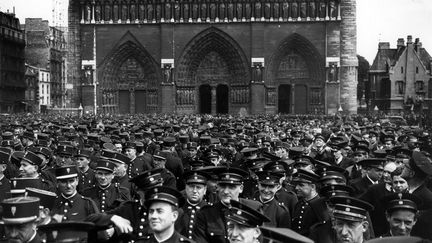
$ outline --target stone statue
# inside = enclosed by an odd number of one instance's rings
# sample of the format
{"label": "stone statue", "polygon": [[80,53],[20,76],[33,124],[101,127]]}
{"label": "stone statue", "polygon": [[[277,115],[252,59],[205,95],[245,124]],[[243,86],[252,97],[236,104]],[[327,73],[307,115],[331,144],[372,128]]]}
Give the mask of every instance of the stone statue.
{"label": "stone statue", "polygon": [[296,19],[297,17],[298,19],[298,6],[297,2],[293,2],[292,4],[291,11],[291,17]]}
{"label": "stone statue", "polygon": [[337,16],[337,11],[335,1],[330,1],[329,4],[329,17],[332,18],[336,18]]}
{"label": "stone statue", "polygon": [[284,20],[287,20],[289,17],[289,4],[288,2],[284,2],[282,8],[282,16]]}
{"label": "stone statue", "polygon": [[262,16],[261,11],[261,7],[262,7],[260,2],[256,2],[258,3],[255,3],[255,17],[256,19],[260,19]]}
{"label": "stone statue", "polygon": [[309,2],[309,16],[310,18],[314,18],[316,17],[316,13],[315,2]]}

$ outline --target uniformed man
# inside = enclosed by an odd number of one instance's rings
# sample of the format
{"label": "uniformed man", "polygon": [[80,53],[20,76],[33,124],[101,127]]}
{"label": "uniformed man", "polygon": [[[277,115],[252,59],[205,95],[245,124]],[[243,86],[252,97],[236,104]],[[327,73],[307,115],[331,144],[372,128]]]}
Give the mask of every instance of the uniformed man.
{"label": "uniformed man", "polygon": [[259,197],[256,199],[263,204],[262,210],[263,214],[267,216],[271,221],[264,224],[267,226],[289,228],[291,227],[291,216],[289,210],[282,203],[278,202],[275,198],[277,191],[281,189],[280,177],[268,171],[264,171],[260,172],[257,172],[258,180]]}
{"label": "uniformed man", "polygon": [[336,196],[330,198],[330,202],[333,206],[333,211],[332,213],[334,218],[333,225],[333,232],[328,232],[334,235],[335,242],[362,243],[369,239],[365,238],[368,230],[367,212],[371,210],[373,206],[361,200],[352,197],[346,196]]}
{"label": "uniformed man", "polygon": [[10,156],[8,154],[1,151],[0,152],[0,201],[4,201],[2,200],[6,198],[6,193],[9,192],[11,187],[9,179],[6,178],[4,174],[4,172],[6,169],[9,162],[9,158]]}
{"label": "uniformed man", "polygon": [[184,185],[183,178],[184,168],[181,159],[180,159],[175,151],[175,147],[176,141],[174,137],[167,137],[163,139],[163,145],[161,150],[161,154],[166,160],[165,168],[171,172],[175,176],[176,180],[176,185],[177,189],[182,190],[184,189]]}
{"label": "uniformed man", "polygon": [[42,240],[37,233],[37,222],[39,215],[39,199],[32,197],[16,197],[14,198],[5,199],[2,203],[2,220],[4,224],[5,228],[5,233],[7,242],[18,242],[37,243],[41,243]]}
{"label": "uniformed man", "polygon": [[[196,225],[193,234],[193,239],[198,242],[207,243],[228,243],[227,230],[227,216],[229,213],[229,209],[231,200],[241,201],[239,197],[243,189],[243,178],[247,176],[247,172],[238,168],[232,167],[220,167],[213,170],[214,173],[218,175],[218,193],[220,200],[214,204],[205,206],[197,213],[196,220]],[[242,202],[247,203],[257,210],[262,206],[261,203],[254,201],[242,199]]]}
{"label": "uniformed man", "polygon": [[128,169],[128,167],[130,164],[130,159],[126,155],[110,150],[105,149],[101,151],[101,158],[103,159],[107,159],[112,162],[113,162],[117,165],[116,166],[114,174],[115,174],[114,183],[118,183],[121,187],[128,188],[133,196],[134,193],[131,182],[129,181],[129,177],[127,173]]}
{"label": "uniformed man", "polygon": [[157,186],[162,186],[163,180],[160,172],[154,170],[146,171],[131,179],[131,182],[136,186],[139,197],[138,199],[124,202],[118,207],[104,213],[98,213],[91,215],[86,220],[92,222],[99,226],[106,227],[113,225],[117,228],[117,231],[110,230],[106,231],[105,238],[109,238],[111,242],[124,242],[135,241],[144,237],[149,231],[147,215],[147,209],[144,204],[145,200],[145,192],[150,189]]}
{"label": "uniformed man", "polygon": [[182,235],[175,230],[175,222],[178,218],[179,214],[179,210],[184,202],[184,199],[180,192],[175,189],[169,187],[159,186],[148,190],[145,203],[148,210],[148,215],[149,225],[153,233],[148,235],[142,240],[138,240],[137,242],[150,243],[155,243],[164,242],[169,243],[192,242],[193,241]]}
{"label": "uniformed man", "polygon": [[38,228],[39,234],[44,235],[43,240],[44,243],[60,243],[83,242],[97,242],[96,232],[97,228],[93,223],[89,222],[85,222],[67,221],[69,222],[53,223],[39,226]]}
{"label": "uniformed man", "polygon": [[37,185],[33,186],[40,189],[52,191],[55,191],[54,185],[51,182],[41,178],[39,172],[39,166],[41,165],[42,159],[34,153],[29,151],[27,151],[21,160],[19,169],[20,177],[27,178],[34,178],[38,180]]}
{"label": "uniformed man", "polygon": [[164,186],[172,187],[173,188],[177,188],[177,180],[175,176],[171,171],[166,168],[167,159],[166,156],[168,154],[159,151],[155,151],[155,153],[153,156],[153,168],[158,169],[162,176],[163,180]]}
{"label": "uniformed man", "polygon": [[270,219],[263,214],[257,211],[238,201],[232,200],[231,203],[230,213],[227,217],[228,223],[228,238],[231,243],[237,242],[248,243],[257,243],[261,242],[261,231],[259,227],[260,226],[267,222],[270,222]]}
{"label": "uniformed man", "polygon": [[96,203],[100,211],[103,212],[110,210],[120,205],[121,202],[130,200],[131,198],[129,189],[122,187],[118,184],[112,183],[114,176],[114,171],[116,167],[114,163],[107,160],[100,159],[96,164],[95,172],[96,180],[96,184],[88,188],[83,191],[82,195],[93,199]]}
{"label": "uniformed man", "polygon": [[314,243],[314,241],[306,237],[305,237],[290,229],[284,228],[269,227],[265,226],[261,226],[260,229],[262,233],[263,237],[263,242],[282,243],[290,242],[303,243]]}
{"label": "uniformed man", "polygon": [[82,189],[85,189],[94,185],[96,181],[95,174],[92,168],[90,168],[90,161],[91,151],[86,149],[79,149],[75,155],[74,157],[76,158],[77,164],[80,171],[79,176],[79,183]]}
{"label": "uniformed man", "polygon": [[88,215],[93,214],[99,212],[99,211],[95,203],[92,199],[85,197],[81,195],[77,192],[78,178],[78,170],[76,166],[67,166],[61,167],[55,169],[56,178],[58,183],[58,187],[59,195],[55,202],[52,212],[53,217],[59,222],[66,221],[81,221],[85,219]]}
{"label": "uniformed man", "polygon": [[134,177],[144,171],[149,170],[152,168],[151,161],[146,161],[141,157],[137,157],[136,143],[134,142],[127,142],[124,147],[125,147],[125,153],[129,158],[131,162],[130,163],[127,173],[129,177],[130,178]]}
{"label": "uniformed man", "polygon": [[292,181],[295,186],[295,190],[299,199],[299,200],[295,207],[294,212],[292,216],[292,229],[297,232],[305,236],[309,235],[309,228],[314,224],[318,222],[318,219],[311,209],[310,203],[320,198],[318,194],[316,184],[319,178],[319,176],[312,172],[304,169],[299,169],[293,176],[293,181]]}
{"label": "uniformed man", "polygon": [[412,228],[414,227],[417,221],[418,215],[418,207],[421,203],[421,199],[416,196],[412,194],[406,193],[395,193],[382,198],[382,199],[386,209],[386,215],[387,221],[389,225],[389,232],[383,235],[383,237],[396,236],[410,236]]}
{"label": "uniformed man", "polygon": [[184,173],[185,183],[185,188],[186,202],[182,208],[183,210],[183,214],[180,214],[179,218],[176,222],[176,230],[181,234],[191,239],[193,231],[196,221],[196,213],[204,206],[208,203],[204,200],[207,190],[207,182],[210,176],[206,173],[202,171],[198,170],[191,170]]}

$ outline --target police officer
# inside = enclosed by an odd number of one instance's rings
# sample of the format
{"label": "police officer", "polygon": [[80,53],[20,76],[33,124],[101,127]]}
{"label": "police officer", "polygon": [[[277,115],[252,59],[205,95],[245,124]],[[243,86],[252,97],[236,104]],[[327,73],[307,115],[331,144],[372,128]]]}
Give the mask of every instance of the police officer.
{"label": "police officer", "polygon": [[88,215],[93,214],[99,212],[99,211],[95,203],[92,199],[85,197],[81,195],[77,192],[78,178],[78,171],[76,166],[67,166],[61,167],[55,169],[56,178],[58,183],[58,187],[59,195],[55,202],[52,212],[53,217],[59,222],[68,221],[81,221],[85,219]]}
{"label": "police officer", "polygon": [[34,185],[34,187],[45,190],[54,191],[55,191],[54,186],[51,182],[44,179],[40,177],[39,171],[39,167],[42,163],[42,159],[34,153],[29,151],[27,151],[24,155],[22,159],[21,159],[19,171],[20,173],[20,177],[27,178],[32,178],[37,179],[36,185]]}
{"label": "police officer", "polygon": [[383,204],[384,204],[386,209],[386,215],[387,221],[389,225],[389,230],[386,234],[382,235],[383,237],[396,236],[410,236],[412,228],[414,227],[417,221],[418,215],[418,208],[421,204],[421,199],[416,196],[412,194],[406,193],[395,193],[382,198]]}
{"label": "police officer", "polygon": [[40,243],[42,242],[42,240],[37,233],[37,221],[39,214],[39,199],[32,197],[16,197],[14,198],[5,199],[2,203],[2,220],[4,224],[5,228],[5,233],[7,242],[17,242]]}
{"label": "police officer", "polygon": [[380,183],[381,178],[383,173],[383,167],[386,160],[385,159],[377,158],[368,158],[370,159],[365,159],[358,162],[357,163],[365,172],[364,176],[355,180],[351,182],[351,186],[355,189],[354,196],[359,196],[366,192],[367,190],[371,185]]}
{"label": "police officer", "polygon": [[175,222],[178,218],[179,214],[179,209],[184,202],[184,199],[180,192],[172,188],[160,186],[158,187],[154,187],[147,192],[145,203],[148,209],[148,218],[150,227],[153,233],[148,235],[142,240],[138,240],[137,242],[148,243],[155,243],[164,242],[169,243],[192,242],[193,241],[182,235],[175,230]]}
{"label": "police officer", "polygon": [[256,243],[260,242],[261,236],[261,229],[258,227],[271,220],[263,214],[257,211],[238,201],[232,200],[231,203],[230,213],[227,217],[228,223],[228,238],[230,242]]}
{"label": "police officer", "polygon": [[112,162],[105,160],[100,159],[96,164],[95,172],[96,180],[96,184],[88,188],[83,191],[82,195],[93,199],[96,203],[100,211],[103,212],[107,211],[119,206],[120,202],[130,200],[131,198],[129,190],[116,184],[112,183],[114,176],[114,172],[116,165]]}
{"label": "police officer", "polygon": [[263,214],[267,216],[270,220],[270,222],[264,224],[267,226],[279,227],[284,228],[291,228],[291,216],[289,211],[282,203],[278,202],[275,198],[277,191],[281,189],[280,177],[268,171],[263,171],[261,172],[257,172],[258,180],[259,197],[257,198],[263,205],[262,210]]}
{"label": "police officer", "polygon": [[204,199],[207,189],[207,182],[210,176],[206,173],[202,171],[198,170],[191,170],[184,173],[185,181],[185,188],[186,202],[182,208],[183,212],[179,217],[179,218],[176,222],[176,230],[181,234],[191,239],[193,231],[196,221],[196,213],[204,206],[208,204]]}
{"label": "police officer", "polygon": [[136,144],[135,142],[127,142],[124,147],[125,149],[125,153],[129,158],[131,162],[128,168],[127,175],[128,173],[129,178],[131,178],[139,174],[144,171],[148,170],[152,168],[151,164],[151,160],[144,160],[144,157],[137,157],[137,153]]}
{"label": "police officer", "polygon": [[55,222],[51,215],[51,211],[53,208],[55,200],[58,196],[53,192],[48,191],[35,188],[27,187],[25,188],[26,196],[39,198],[40,200],[40,211],[39,215],[38,226],[43,225],[44,225]]}
{"label": "police officer", "polygon": [[[238,168],[232,167],[221,167],[213,170],[213,171],[218,177],[218,193],[220,200],[214,204],[205,206],[197,213],[196,220],[196,225],[193,232],[193,239],[198,242],[224,243],[228,242],[227,227],[227,216],[229,213],[229,209],[231,201],[232,200],[240,201],[239,195],[243,190],[243,178],[247,176],[247,172]],[[242,199],[242,202],[248,203],[252,207],[257,210],[261,207],[261,203],[255,201]]]}
{"label": "police officer", "polygon": [[82,189],[85,189],[94,185],[95,185],[96,180],[94,170],[88,165],[90,165],[90,161],[91,151],[86,149],[79,149],[75,155],[76,160],[80,171],[79,176],[79,183]]}

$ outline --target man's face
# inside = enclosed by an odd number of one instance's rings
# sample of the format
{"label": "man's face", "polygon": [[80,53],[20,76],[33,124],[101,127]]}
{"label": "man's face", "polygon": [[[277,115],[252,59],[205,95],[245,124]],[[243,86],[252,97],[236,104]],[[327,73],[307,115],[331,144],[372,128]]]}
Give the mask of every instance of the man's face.
{"label": "man's face", "polygon": [[222,202],[229,205],[230,204],[230,200],[234,200],[238,202],[240,193],[242,193],[243,189],[243,185],[229,184],[219,183],[218,186],[218,195]]}
{"label": "man's face", "polygon": [[360,151],[362,152],[355,152],[354,157],[355,158],[353,158],[355,162],[357,162],[361,160],[369,158],[368,157],[367,152],[366,152]]}
{"label": "man's face", "polygon": [[324,142],[321,138],[317,138],[315,141],[315,145],[318,147],[320,147],[324,146]]}
{"label": "man's face", "polygon": [[221,160],[222,159],[218,156],[219,157],[210,157],[209,160],[213,165],[218,166]]}
{"label": "man's face", "polygon": [[362,243],[363,241],[363,233],[366,231],[368,224],[366,221],[361,222],[357,221],[348,221],[339,219],[335,219],[333,227],[336,233],[337,242],[350,243]]}
{"label": "man's face", "polygon": [[36,228],[36,223],[34,222],[30,222],[28,223],[12,225],[5,225],[5,231],[6,237],[8,240],[8,242],[18,243],[22,243],[29,242],[35,232]]}
{"label": "man's face", "polygon": [[56,158],[56,162],[57,166],[61,167],[69,165],[73,165],[73,162],[71,157],[66,155],[58,155],[57,160]]}
{"label": "man's face", "polygon": [[416,222],[416,215],[413,211],[407,210],[398,210],[393,212],[392,211],[391,215],[387,215],[387,220],[389,223],[390,229],[392,236],[409,236],[411,231],[414,226]]}
{"label": "man's face", "polygon": [[122,153],[123,148],[121,143],[116,143],[115,145],[114,143],[115,149],[115,151],[121,153]]}
{"label": "man's face", "polygon": [[76,188],[78,184],[78,180],[77,177],[72,178],[62,179],[58,180],[58,186],[59,190],[63,195],[67,197],[72,195],[76,192]]}
{"label": "man's face", "polygon": [[178,216],[178,212],[173,210],[172,206],[170,204],[162,202],[156,202],[152,203],[149,209],[148,217],[149,221],[149,225],[152,230],[157,233],[166,231],[169,227],[173,227],[174,224]]}
{"label": "man's face", "polygon": [[312,194],[313,188],[313,184],[309,183],[301,182],[300,183],[296,183],[295,189],[297,196],[303,198],[307,198]]}
{"label": "man's face", "polygon": [[384,149],[392,149],[393,147],[393,142],[391,141],[385,141],[384,145]]}
{"label": "man's face", "polygon": [[161,159],[154,157],[153,162],[153,163],[154,168],[165,168],[165,166],[166,160],[162,159]]}
{"label": "man's face", "polygon": [[87,157],[79,156],[81,157],[77,157],[76,160],[79,168],[87,168],[89,166],[89,162],[90,162],[88,158]]}
{"label": "man's face", "polygon": [[30,163],[26,161],[21,161],[20,164],[19,173],[21,177],[32,177],[38,173],[37,170],[37,166]]}
{"label": "man's face", "polygon": [[136,155],[136,149],[132,148],[127,148],[125,152],[126,155],[131,159],[135,159]]}
{"label": "man's face", "polygon": [[281,187],[279,184],[266,184],[258,183],[258,187],[261,199],[264,201],[271,200],[274,196],[276,193]]}
{"label": "man's face", "polygon": [[114,175],[117,176],[121,177],[122,176],[126,173],[127,169],[127,165],[123,163],[115,163],[116,165],[115,172],[114,170]]}
{"label": "man's face", "polygon": [[286,158],[288,157],[288,153],[286,149],[282,147],[276,147],[275,150],[276,157],[277,156],[281,158]]}
{"label": "man's face", "polygon": [[187,198],[191,203],[197,203],[201,202],[205,194],[206,194],[207,186],[203,184],[195,183],[189,183],[185,185],[185,190]]}
{"label": "man's face", "polygon": [[100,186],[104,187],[110,184],[112,181],[114,177],[114,173],[109,171],[103,170],[97,170],[95,174],[96,179],[97,181]]}
{"label": "man's face", "polygon": [[408,189],[408,182],[403,178],[400,176],[396,176],[395,174],[392,179],[392,186],[393,190],[397,193],[404,192]]}
{"label": "man's face", "polygon": [[255,228],[247,227],[240,225],[239,224],[230,222],[230,223],[228,227],[228,238],[230,243],[253,243],[258,242],[257,240],[260,234],[260,233],[259,229]]}
{"label": "man's face", "polygon": [[375,167],[368,169],[368,175],[372,180],[377,181],[381,179],[383,174],[383,167],[381,166],[377,167]]}
{"label": "man's face", "polygon": [[192,148],[188,149],[190,156],[191,157],[195,157],[197,154],[197,150],[195,148]]}

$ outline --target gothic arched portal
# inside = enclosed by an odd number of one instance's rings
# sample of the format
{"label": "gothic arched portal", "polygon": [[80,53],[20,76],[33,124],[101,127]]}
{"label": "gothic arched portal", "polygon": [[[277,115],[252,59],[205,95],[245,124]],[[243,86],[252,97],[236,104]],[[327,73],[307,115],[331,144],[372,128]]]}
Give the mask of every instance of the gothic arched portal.
{"label": "gothic arched portal", "polygon": [[107,56],[98,69],[99,84],[98,87],[98,101],[99,107],[102,112],[119,113],[125,114],[130,113],[151,113],[159,111],[160,77],[157,64],[144,48],[137,42],[134,39],[129,32],[122,38],[127,40],[114,47],[112,52]]}
{"label": "gothic arched portal", "polygon": [[[324,112],[325,96],[324,98],[325,83],[324,60],[321,56],[318,51],[309,40],[298,34],[292,34],[280,43],[270,60],[266,74],[266,84],[267,92],[277,93],[278,97],[278,103],[273,103],[277,106],[277,111],[283,113],[293,113]],[[274,92],[276,90],[279,92]],[[289,105],[289,107],[284,106]]]}
{"label": "gothic arched portal", "polygon": [[[176,74],[176,83],[177,95],[176,99],[177,111],[181,113],[205,112],[202,108],[206,98],[202,97],[200,87],[207,84],[210,88],[211,102],[210,112],[214,113],[218,112],[222,113],[235,112],[239,109],[249,104],[249,87],[250,75],[248,62],[241,48],[232,38],[222,31],[213,27],[202,32],[193,38],[188,44],[184,50],[178,62]],[[183,96],[190,96],[197,98],[186,98]]]}

